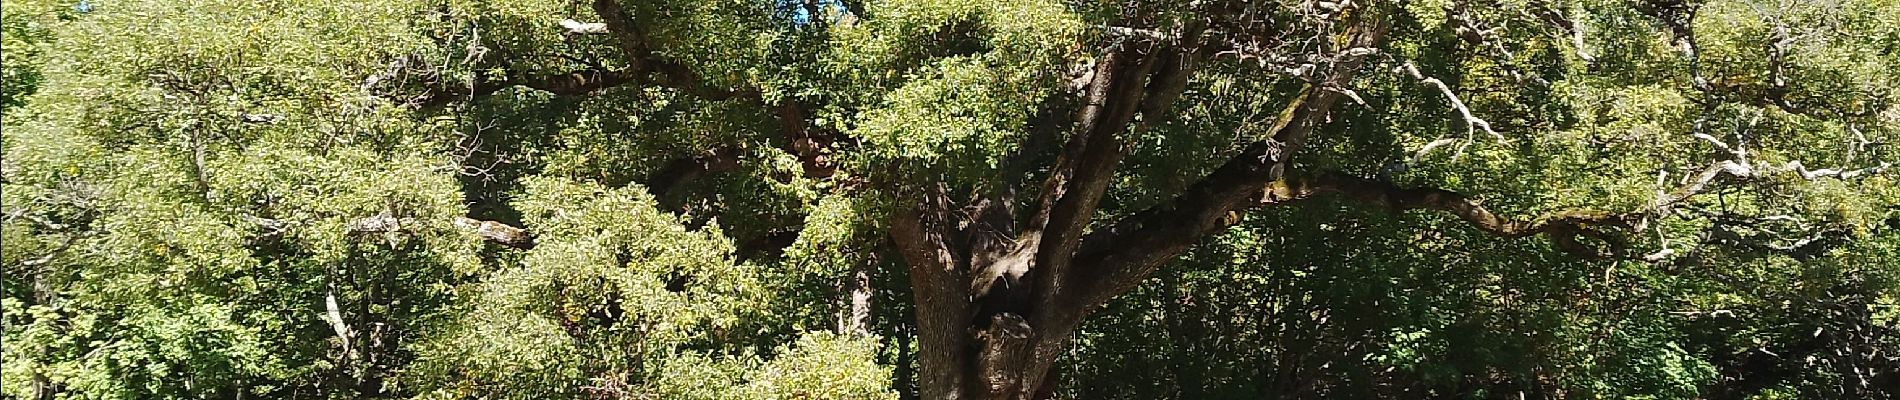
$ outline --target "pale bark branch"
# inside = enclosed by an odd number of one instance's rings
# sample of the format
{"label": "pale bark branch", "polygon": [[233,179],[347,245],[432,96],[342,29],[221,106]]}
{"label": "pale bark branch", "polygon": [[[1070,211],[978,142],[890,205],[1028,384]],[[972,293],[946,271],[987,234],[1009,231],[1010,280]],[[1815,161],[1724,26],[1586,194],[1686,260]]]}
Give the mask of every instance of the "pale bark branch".
{"label": "pale bark branch", "polygon": [[1466,137],[1468,138],[1474,135],[1477,130],[1481,129],[1492,137],[1501,142],[1506,140],[1504,136],[1494,130],[1489,122],[1474,115],[1470,109],[1450,87],[1441,80],[1423,75],[1415,64],[1408,61],[1402,64],[1398,69],[1414,79],[1419,80],[1422,84],[1433,87],[1446,97],[1451,107],[1459,113],[1467,127]]}
{"label": "pale bark branch", "polygon": [[473,231],[487,241],[509,247],[521,249],[532,249],[535,244],[534,237],[524,229],[512,226],[496,221],[480,220],[464,217],[457,217],[454,221],[454,225],[460,228]]}
{"label": "pale bark branch", "polygon": [[358,357],[353,341],[356,332],[349,327],[342,315],[336,298],[334,285],[331,286],[324,296],[325,310],[324,319],[330,324],[340,341],[341,346],[344,350],[344,356],[345,360],[355,361]]}
{"label": "pale bark branch", "polygon": [[35,268],[49,263],[72,247],[77,242],[78,236],[68,235],[58,246],[39,257],[22,261],[21,265],[26,267]]}
{"label": "pale bark branch", "polygon": [[1459,139],[1447,138],[1439,138],[1423,146],[1418,150],[1408,159],[1407,164],[1415,164],[1421,161],[1427,155],[1434,150],[1443,146],[1459,142]]}
{"label": "pale bark branch", "polygon": [[850,275],[846,277],[840,286],[840,293],[846,298],[838,316],[837,333],[864,336],[871,335],[871,316],[873,304],[874,290],[871,274],[875,266],[869,261],[853,266]]}
{"label": "pale bark branch", "polygon": [[601,34],[608,33],[608,29],[606,23],[596,22],[586,23],[577,21],[572,19],[564,19],[559,23],[563,28],[567,29],[570,34]]}
{"label": "pale bark branch", "polygon": [[1576,19],[1567,16],[1554,7],[1558,5],[1547,2],[1540,2],[1536,7],[1535,13],[1536,17],[1555,27],[1564,38],[1570,41],[1578,58],[1584,61],[1586,65],[1594,66],[1596,62],[1595,58],[1587,48],[1585,37],[1584,25]]}

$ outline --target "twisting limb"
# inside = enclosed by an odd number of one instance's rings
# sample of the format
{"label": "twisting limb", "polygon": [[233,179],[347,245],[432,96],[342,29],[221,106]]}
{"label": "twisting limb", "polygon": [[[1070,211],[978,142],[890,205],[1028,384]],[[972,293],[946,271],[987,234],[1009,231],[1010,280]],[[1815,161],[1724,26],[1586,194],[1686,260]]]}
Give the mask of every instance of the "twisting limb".
{"label": "twisting limb", "polygon": [[1136,113],[1143,91],[1145,78],[1154,66],[1155,43],[1150,40],[1135,43],[1119,42],[1117,50],[1111,51],[1096,63],[1076,117],[1077,130],[1064,146],[1048,176],[1044,180],[1029,217],[1006,251],[998,255],[985,255],[990,264],[973,266],[978,269],[970,282],[974,296],[983,296],[999,282],[1008,286],[1018,286],[1022,277],[1034,267],[1043,276],[1061,276],[1059,264],[1041,262],[1057,254],[1067,254],[1062,248],[1071,243],[1070,237],[1079,233],[1106,188],[1114,167],[1124,154],[1117,134],[1123,131]]}
{"label": "twisting limb", "polygon": [[[1174,198],[1126,217],[1107,228],[1097,230],[1086,236],[1073,264],[1090,266],[1090,270],[1069,278],[1078,289],[1066,302],[1083,308],[1098,305],[1132,288],[1168,260],[1223,224],[1231,212],[1242,210],[1261,194],[1261,187],[1282,177],[1295,153],[1302,147],[1309,133],[1323,124],[1334,105],[1345,96],[1326,87],[1344,87],[1356,76],[1370,52],[1348,51],[1341,54],[1315,83],[1310,84],[1287,106],[1273,128],[1271,137],[1254,143]],[[1388,25],[1380,16],[1360,13],[1342,36],[1349,44],[1348,49],[1375,49],[1383,42]]]}
{"label": "twisting limb", "polygon": [[1723,151],[1738,159],[1746,159],[1746,152],[1741,150],[1735,149],[1711,135],[1704,133],[1694,133],[1692,137],[1708,142]]}
{"label": "twisting limb", "polygon": [[1639,216],[1588,210],[1575,210],[1559,212],[1528,219],[1500,216],[1483,206],[1481,202],[1459,193],[1437,188],[1404,188],[1385,182],[1328,171],[1311,174],[1292,174],[1265,187],[1260,200],[1260,205],[1281,205],[1307,199],[1320,194],[1336,194],[1359,202],[1399,211],[1418,209],[1428,209],[1451,213],[1480,230],[1505,238],[1519,238],[1542,234],[1548,235],[1566,251],[1589,257],[1597,257],[1595,250],[1581,244],[1577,236],[1596,236],[1594,229],[1601,227],[1626,227],[1635,225]]}
{"label": "twisting limb", "polygon": [[1655,18],[1667,28],[1673,37],[1673,44],[1685,57],[1694,88],[1705,93],[1711,90],[1710,81],[1701,75],[1698,45],[1693,28],[1699,5],[1682,0],[1650,0],[1637,5],[1638,11]]}
{"label": "twisting limb", "polygon": [[[1885,171],[1891,164],[1850,171],[1835,169],[1808,170],[1797,161],[1778,166],[1757,168],[1732,160],[1725,160],[1710,165],[1688,182],[1672,191],[1662,192],[1648,207],[1624,212],[1612,212],[1596,210],[1564,210],[1530,218],[1507,217],[1498,215],[1483,206],[1481,201],[1460,193],[1438,188],[1403,188],[1387,182],[1328,171],[1306,174],[1292,173],[1267,185],[1260,199],[1262,205],[1288,204],[1322,194],[1335,194],[1360,202],[1400,211],[1416,209],[1436,210],[1453,214],[1478,229],[1504,238],[1517,238],[1546,234],[1563,250],[1577,255],[1595,258],[1603,255],[1578,241],[1578,236],[1611,239],[1602,229],[1639,229],[1649,220],[1702,193],[1716,180],[1726,175],[1738,179],[1757,179],[1784,173],[1793,173],[1806,180],[1826,178],[1849,179]],[[1668,253],[1658,253],[1643,257],[1659,259]],[[1620,253],[1620,244],[1611,241],[1612,250]]]}
{"label": "twisting limb", "polygon": [[1505,137],[1494,130],[1489,122],[1474,115],[1469,108],[1455,93],[1452,89],[1441,80],[1423,75],[1413,62],[1406,61],[1398,69],[1411,77],[1418,80],[1423,84],[1434,87],[1446,97],[1452,108],[1459,112],[1467,127],[1467,137],[1475,134],[1476,130],[1481,129],[1500,142],[1506,141]]}

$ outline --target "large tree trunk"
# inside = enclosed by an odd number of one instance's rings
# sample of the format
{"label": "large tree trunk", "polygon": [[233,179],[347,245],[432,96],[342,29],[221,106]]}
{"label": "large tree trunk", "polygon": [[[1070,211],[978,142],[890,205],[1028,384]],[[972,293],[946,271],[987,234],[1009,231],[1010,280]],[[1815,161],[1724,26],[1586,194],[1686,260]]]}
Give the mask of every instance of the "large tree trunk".
{"label": "large tree trunk", "polygon": [[1035,399],[1053,396],[1055,364],[1088,314],[1134,286],[1200,238],[1232,221],[1226,215],[1273,201],[1271,184],[1285,178],[1289,157],[1344,94],[1346,85],[1383,35],[1384,27],[1378,15],[1355,12],[1335,42],[1343,45],[1334,62],[1287,107],[1270,138],[1253,144],[1175,199],[1092,231],[1089,226],[1132,137],[1165,118],[1172,103],[1184,91],[1196,67],[1215,47],[1202,44],[1202,26],[1191,22],[1169,31],[1114,38],[1081,89],[1080,109],[1073,114],[1072,133],[1025,216],[1016,215],[1014,171],[1005,171],[1001,188],[973,193],[967,206],[953,200],[945,184],[911,196],[919,201],[891,216],[890,234],[908,264],[918,317],[920,398],[929,399]]}

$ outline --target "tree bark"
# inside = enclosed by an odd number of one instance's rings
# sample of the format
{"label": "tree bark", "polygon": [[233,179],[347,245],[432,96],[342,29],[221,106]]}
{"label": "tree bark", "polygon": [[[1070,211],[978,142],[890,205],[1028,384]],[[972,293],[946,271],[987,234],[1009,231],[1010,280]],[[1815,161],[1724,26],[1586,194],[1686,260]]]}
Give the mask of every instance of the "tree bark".
{"label": "tree bark", "polygon": [[1197,62],[1208,55],[1199,44],[1200,28],[1191,23],[1156,35],[1114,38],[1092,74],[1075,117],[1073,134],[1044,181],[1019,233],[1014,230],[1013,188],[984,189],[970,207],[953,207],[942,187],[921,196],[924,200],[891,216],[891,234],[910,266],[920,337],[920,395],[926,399],[1029,399],[1053,396],[1055,359],[1067,348],[1076,329],[1093,310],[1128,289],[1218,225],[1221,219],[1262,195],[1264,186],[1282,177],[1290,155],[1325,117],[1385,31],[1381,17],[1357,13],[1336,42],[1344,46],[1322,80],[1309,85],[1281,117],[1270,140],[1260,141],[1175,200],[1088,234],[1099,205],[1132,138],[1163,118],[1187,86]]}
{"label": "tree bark", "polygon": [[931,195],[932,201],[920,204],[915,209],[897,211],[891,220],[890,233],[909,267],[914,300],[917,304],[916,313],[919,341],[919,390],[923,399],[963,399],[969,355],[966,351],[972,312],[966,294],[968,277],[960,267],[949,244],[944,213],[935,211],[947,208],[940,195]]}
{"label": "tree bark", "polygon": [[845,304],[838,317],[837,332],[842,334],[861,335],[869,335],[872,308],[873,290],[871,275],[875,263],[862,263],[852,269],[850,275],[845,278],[840,291],[845,298]]}

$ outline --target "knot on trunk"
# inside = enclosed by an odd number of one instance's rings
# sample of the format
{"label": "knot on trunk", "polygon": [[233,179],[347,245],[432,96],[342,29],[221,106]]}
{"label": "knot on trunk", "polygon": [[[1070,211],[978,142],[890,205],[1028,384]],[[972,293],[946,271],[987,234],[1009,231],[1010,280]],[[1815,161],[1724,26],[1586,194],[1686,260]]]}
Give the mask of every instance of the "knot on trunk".
{"label": "knot on trunk", "polygon": [[1012,313],[999,313],[991,316],[989,326],[973,333],[979,347],[977,360],[979,368],[981,389],[994,397],[999,397],[1018,390],[1022,379],[1021,374],[1030,358],[1033,330],[1022,316]]}

